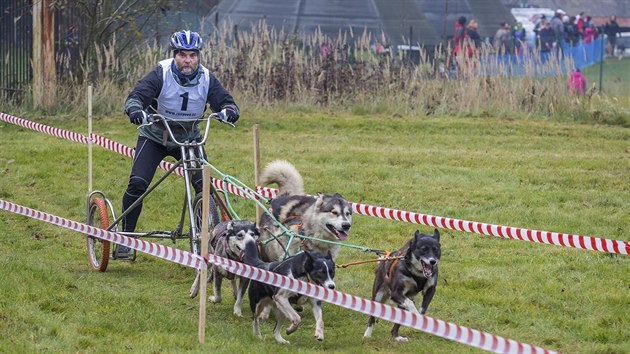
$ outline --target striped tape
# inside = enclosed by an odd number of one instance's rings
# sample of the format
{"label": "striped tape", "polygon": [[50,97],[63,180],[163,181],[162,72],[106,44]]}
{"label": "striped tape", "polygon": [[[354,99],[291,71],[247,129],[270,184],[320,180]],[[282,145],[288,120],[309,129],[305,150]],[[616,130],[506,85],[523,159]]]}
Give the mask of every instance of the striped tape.
{"label": "striped tape", "polygon": [[91,236],[126,246],[134,249],[163,259],[190,267],[199,269],[205,267],[205,263],[201,257],[182,250],[134,238],[129,237],[116,233],[73,221],[47,213],[19,205],[0,199],[0,209],[4,210],[59,226]]}
{"label": "striped tape", "polygon": [[[437,319],[338,291],[329,289],[296,279],[284,276],[210,254],[208,258],[208,262],[221,267],[232,273],[260,282],[298,293],[351,310],[416,329],[437,336],[470,346],[497,353],[556,353],[544,348],[527,344]],[[0,199],[0,209],[32,218],[105,240],[124,245],[162,259],[198,269],[207,266],[202,257],[183,250],[129,237],[70,220],[16,204]]]}
{"label": "striped tape", "polygon": [[[503,238],[548,244],[573,248],[592,250],[609,253],[630,255],[630,242],[586,236],[528,229],[511,227],[450,218],[406,211],[350,202],[355,213],[362,215],[434,227]],[[267,199],[277,196],[278,190],[259,186],[256,191]]]}
{"label": "striped tape", "polygon": [[[392,220],[477,234],[546,244],[618,254],[630,255],[630,242],[580,235],[511,227],[424,214],[351,202],[354,212],[361,215]],[[0,112],[0,119],[10,123],[58,137],[86,144],[89,139],[83,135],[47,126]],[[92,134],[91,138],[94,143],[104,148],[132,158],[134,149],[98,135]],[[249,197],[235,186],[226,182],[215,178],[212,183],[218,190],[226,190],[231,193],[245,198]],[[276,196],[278,191],[274,189],[258,186],[256,191],[266,198],[272,198]],[[166,171],[173,166],[168,162],[162,161],[159,166]],[[183,175],[183,170],[179,168],[175,171],[179,176]]]}

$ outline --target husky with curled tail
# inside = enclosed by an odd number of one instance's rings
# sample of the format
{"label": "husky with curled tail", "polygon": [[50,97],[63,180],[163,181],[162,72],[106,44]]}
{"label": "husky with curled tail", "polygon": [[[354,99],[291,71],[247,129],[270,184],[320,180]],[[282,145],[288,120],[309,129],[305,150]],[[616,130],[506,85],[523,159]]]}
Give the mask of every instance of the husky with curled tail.
{"label": "husky with curled tail", "polygon": [[279,188],[279,195],[271,201],[271,208],[269,212],[279,222],[297,234],[309,237],[308,239],[292,238],[285,234],[280,226],[265,212],[261,218],[260,223],[260,240],[261,256],[263,260],[268,262],[281,260],[295,254],[304,249],[324,253],[330,252],[334,260],[338,254],[340,246],[338,244],[318,241],[317,239],[335,242],[344,242],[348,236],[352,225],[352,208],[346,199],[339,193],[331,194],[318,194],[314,196],[305,194],[302,176],[292,164],[283,160],[276,160],[268,164],[260,176],[262,185],[277,184]]}

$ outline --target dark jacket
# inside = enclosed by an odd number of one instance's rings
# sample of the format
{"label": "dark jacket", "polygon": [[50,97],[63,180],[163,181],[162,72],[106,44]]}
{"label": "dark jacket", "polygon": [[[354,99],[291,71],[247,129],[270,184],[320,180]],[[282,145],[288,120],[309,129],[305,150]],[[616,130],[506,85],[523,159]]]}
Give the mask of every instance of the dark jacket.
{"label": "dark jacket", "polygon": [[[157,112],[158,104],[157,100],[162,89],[163,83],[163,70],[161,66],[157,64],[156,68],[151,71],[140,80],[138,82],[125,101],[125,112],[129,112],[134,107],[142,106],[142,109],[150,113]],[[206,102],[209,104],[213,112],[218,112],[227,106],[238,112],[238,107],[235,103],[233,98],[214,75],[208,71],[209,75],[209,82]],[[164,144],[164,128],[159,124],[155,124],[148,126],[143,126],[140,130],[140,134],[160,143]],[[197,75],[193,78],[189,79],[181,77],[176,79],[182,86],[193,85],[197,82],[200,76],[204,75],[204,70],[209,70],[200,64]],[[178,132],[174,131],[177,139],[181,141],[190,139],[199,135],[199,129],[185,129],[185,131]],[[167,145],[172,148],[177,146],[169,142]],[[188,82],[182,84],[182,80]]]}

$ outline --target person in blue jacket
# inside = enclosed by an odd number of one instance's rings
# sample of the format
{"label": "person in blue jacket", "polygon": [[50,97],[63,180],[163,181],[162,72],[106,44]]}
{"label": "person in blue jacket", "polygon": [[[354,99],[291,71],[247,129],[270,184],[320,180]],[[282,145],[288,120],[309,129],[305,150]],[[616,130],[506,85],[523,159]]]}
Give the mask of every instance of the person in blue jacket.
{"label": "person in blue jacket", "polygon": [[[135,150],[135,154],[127,188],[122,199],[123,212],[136,201],[147,189],[154,176],[159,163],[168,155],[180,160],[181,154],[179,147],[170,139],[162,124],[146,125],[149,113],[157,113],[172,119],[186,119],[173,132],[178,142],[200,138],[199,128],[193,125],[189,120],[203,117],[208,104],[213,112],[224,111],[228,122],[235,123],[240,117],[239,109],[231,95],[208,69],[199,63],[199,55],[204,42],[197,32],[182,30],[172,34],[170,41],[173,57],[160,61],[157,66],[139,81],[126,99],[124,109],[131,123],[140,126]],[[142,208],[141,203],[122,219],[122,232],[134,232]],[[119,245],[114,255],[114,259],[132,259],[133,255],[129,248]],[[192,174],[192,184],[196,194],[202,191],[202,173]]]}

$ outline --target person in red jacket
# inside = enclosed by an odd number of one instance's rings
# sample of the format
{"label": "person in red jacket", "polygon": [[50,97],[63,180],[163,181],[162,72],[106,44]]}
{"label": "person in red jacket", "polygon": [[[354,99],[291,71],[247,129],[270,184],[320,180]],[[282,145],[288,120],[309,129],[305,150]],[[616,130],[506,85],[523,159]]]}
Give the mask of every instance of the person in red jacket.
{"label": "person in red jacket", "polygon": [[583,94],[586,92],[586,88],[587,84],[584,76],[581,72],[579,68],[576,68],[573,72],[568,78],[567,85],[570,92],[576,94]]}
{"label": "person in red jacket", "polygon": [[466,24],[467,20],[465,16],[460,16],[455,24],[455,28],[453,38],[453,43],[454,47],[453,51],[456,56],[461,50],[464,44],[464,40],[468,37],[467,34]]}

